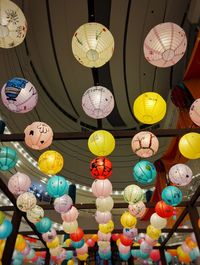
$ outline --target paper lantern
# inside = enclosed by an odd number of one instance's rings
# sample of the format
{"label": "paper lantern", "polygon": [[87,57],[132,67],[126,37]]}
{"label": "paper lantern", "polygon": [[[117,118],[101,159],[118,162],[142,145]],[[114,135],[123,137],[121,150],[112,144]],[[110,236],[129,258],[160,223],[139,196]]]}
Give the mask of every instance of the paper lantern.
{"label": "paper lantern", "polygon": [[31,248],[30,252],[26,257],[26,259],[30,260],[35,256],[35,252],[34,249]]}
{"label": "paper lantern", "polygon": [[144,193],[143,192],[143,191],[139,186],[135,185],[131,185],[127,186],[124,190],[123,195],[125,201],[129,203],[137,203],[139,201],[143,200]]}
{"label": "paper lantern", "polygon": [[94,240],[90,238],[91,239],[88,239],[86,243],[87,243],[88,247],[94,247],[95,243],[95,241]]}
{"label": "paper lantern", "polygon": [[100,198],[104,198],[109,196],[110,194],[111,196],[112,190],[112,186],[111,182],[107,179],[103,180],[95,180],[92,185],[92,192],[95,197]]}
{"label": "paper lantern", "polygon": [[45,233],[42,234],[42,237],[45,242],[49,242],[53,240],[57,235],[57,234],[55,229],[51,227],[49,231]]}
{"label": "paper lantern", "polygon": [[121,234],[115,233],[114,235],[113,233],[111,237],[113,241],[117,241],[119,239],[120,235]]}
{"label": "paper lantern", "polygon": [[182,200],[182,193],[180,189],[174,186],[169,186],[165,188],[164,188],[161,195],[163,200],[166,203],[171,206],[177,206]]}
{"label": "paper lantern", "polygon": [[145,160],[141,160],[143,161],[140,161],[135,165],[133,169],[133,173],[134,179],[138,182],[142,184],[148,184],[152,182],[155,178],[157,173],[156,170],[155,166],[150,162]]}
{"label": "paper lantern", "polygon": [[57,248],[50,248],[49,251],[51,255],[52,256],[56,256],[60,255],[60,254],[62,251],[62,247],[60,246],[55,247]]}
{"label": "paper lantern", "polygon": [[26,245],[25,249],[20,253],[24,256],[24,257],[28,255],[29,254],[31,249],[29,245]]}
{"label": "paper lantern", "polygon": [[77,220],[79,213],[77,209],[75,209],[77,208],[73,206],[66,212],[61,214],[61,217],[63,221],[68,222],[72,222],[76,220]]}
{"label": "paper lantern", "polygon": [[151,157],[157,153],[159,147],[159,143],[158,138],[152,133],[147,131],[143,131],[138,133],[133,137],[131,144],[132,149],[134,153],[140,157],[145,158]]}
{"label": "paper lantern", "polygon": [[72,242],[72,247],[77,248],[81,248],[84,244],[85,243],[84,239],[81,239],[81,240],[77,242],[73,241]]}
{"label": "paper lantern", "polygon": [[98,240],[103,241],[110,241],[111,237],[111,233],[103,233],[100,231],[98,231]]}
{"label": "paper lantern", "polygon": [[76,220],[72,222],[63,222],[63,229],[65,232],[66,233],[70,234],[74,232],[75,232],[78,227],[78,223]]}
{"label": "paper lantern", "polygon": [[151,215],[150,221],[151,225],[158,229],[162,229],[165,228],[167,224],[167,220],[166,219],[161,217],[156,213],[155,213]]}
{"label": "paper lantern", "polygon": [[77,255],[77,258],[81,261],[85,261],[87,259],[89,255],[86,253],[82,255]]}
{"label": "paper lantern", "polygon": [[64,195],[60,197],[55,199],[54,204],[54,209],[59,213],[65,213],[71,208],[73,203],[71,198],[70,196],[65,194],[66,195]]}
{"label": "paper lantern", "polygon": [[135,227],[137,223],[137,219],[128,212],[124,212],[121,217],[120,220],[121,223],[123,227],[127,228],[131,228]]}
{"label": "paper lantern", "polygon": [[54,175],[60,171],[62,170],[64,164],[64,160],[61,154],[56,151],[50,150],[48,151],[46,151],[39,157],[38,164],[40,171],[41,171],[45,174],[50,175]]}
{"label": "paper lantern", "polygon": [[195,159],[200,158],[200,134],[198,133],[188,133],[181,137],[181,138],[179,141],[179,150],[181,154],[185,157],[189,159]]}
{"label": "paper lantern", "polygon": [[87,67],[93,67],[97,68],[103,65],[110,60],[113,54],[114,48],[114,39],[112,35],[108,29],[104,25],[94,22],[84,24],[77,29],[72,39],[72,51],[74,55],[78,62]]}
{"label": "paper lantern", "polygon": [[200,99],[196,99],[192,104],[190,108],[189,114],[191,119],[196,125],[200,126]]}
{"label": "paper lantern", "polygon": [[125,254],[129,252],[130,252],[130,246],[124,246],[121,242],[118,247],[120,253],[124,253]]}
{"label": "paper lantern", "polygon": [[56,198],[58,198],[62,196],[68,192],[69,185],[65,178],[61,176],[54,176],[50,178],[47,183],[47,191],[50,196]]}
{"label": "paper lantern", "polygon": [[160,260],[160,251],[158,250],[152,250],[150,254],[150,259],[151,257],[152,261],[156,262]]}
{"label": "paper lantern", "polygon": [[68,259],[67,265],[74,265],[74,262],[71,258],[69,261]]}
{"label": "paper lantern", "polygon": [[110,251],[106,253],[104,253],[98,252],[99,256],[102,260],[107,260],[111,259],[111,251]]}
{"label": "paper lantern", "polygon": [[106,249],[110,246],[110,242],[108,241],[102,241],[98,240],[97,245],[100,247],[98,248],[102,250],[101,251]]}
{"label": "paper lantern", "polygon": [[15,244],[15,249],[20,252],[24,250],[26,246],[27,245],[25,240],[23,236],[19,234],[18,233]]}
{"label": "paper lantern", "polygon": [[98,130],[91,134],[88,140],[88,146],[91,153],[98,156],[107,156],[112,153],[115,147],[115,140],[112,134],[111,133],[104,130]]}
{"label": "paper lantern", "polygon": [[77,242],[81,240],[83,238],[84,234],[83,230],[79,227],[78,227],[75,232],[71,233],[70,236],[71,240]]}
{"label": "paper lantern", "polygon": [[185,240],[185,242],[190,249],[192,249],[196,247],[197,247],[197,243],[192,241],[191,238],[192,237],[187,237]]}
{"label": "paper lantern", "polygon": [[144,51],[144,55],[147,61],[151,64],[158,67],[169,67],[174,65],[182,58],[185,53],[187,46],[187,40],[186,35],[184,31],[181,27],[174,23],[168,22],[162,23],[157,25],[153,28],[149,32],[144,41],[144,45],[143,47]]}
{"label": "paper lantern", "polygon": [[114,107],[114,98],[110,90],[102,86],[93,86],[85,91],[82,98],[82,107],[85,113],[90,117],[96,119],[101,119],[107,117],[112,111]]}
{"label": "paper lantern", "polygon": [[0,226],[2,224],[5,219],[5,215],[4,212],[0,211]]}
{"label": "paper lantern", "polygon": [[114,224],[112,220],[111,220],[106,224],[99,224],[99,231],[106,234],[111,233],[114,229]]}
{"label": "paper lantern", "polygon": [[95,219],[97,222],[98,223],[105,224],[109,222],[112,218],[112,214],[108,211],[104,212],[96,211],[95,215]]}
{"label": "paper lantern", "polygon": [[31,181],[29,177],[25,174],[20,172],[18,172],[15,174],[9,179],[8,184],[8,188],[12,194],[13,193],[15,195],[19,195],[25,192],[29,189],[31,185]]}
{"label": "paper lantern", "polygon": [[9,147],[5,147],[1,146],[0,149],[0,170],[5,171],[12,169],[16,164],[18,160],[17,154],[15,150]]}
{"label": "paper lantern", "polygon": [[155,207],[155,210],[158,215],[163,218],[168,218],[172,216],[173,216],[174,210],[175,209],[171,206],[167,204],[163,201],[162,200],[158,202]]}
{"label": "paper lantern", "polygon": [[53,138],[53,132],[50,126],[43,122],[33,122],[31,125],[27,126],[25,130],[24,129],[25,137],[25,142],[27,146],[33,149],[37,150],[41,150],[46,148],[50,146],[52,142]]}
{"label": "paper lantern", "polygon": [[119,253],[120,260],[121,259],[124,261],[128,261],[129,257],[130,259],[131,253],[129,252],[127,253]]}
{"label": "paper lantern", "polygon": [[154,248],[145,241],[143,241],[140,245],[140,250],[144,253],[150,253],[152,250]]}
{"label": "paper lantern", "polygon": [[183,242],[181,246],[182,250],[186,253],[189,253],[191,251],[191,247],[190,249],[189,246],[185,243],[187,242]]}
{"label": "paper lantern", "polygon": [[35,207],[27,211],[26,216],[27,214],[27,219],[31,222],[35,224],[36,223],[40,221],[44,216],[44,212],[43,208],[37,205]]}
{"label": "paper lantern", "polygon": [[144,201],[140,201],[134,204],[129,204],[128,208],[131,215],[136,216],[134,217],[139,218],[143,217],[143,215],[144,215],[146,211],[146,207],[144,203],[142,202]]}
{"label": "paper lantern", "polygon": [[154,239],[150,237],[149,237],[146,233],[145,238],[146,243],[152,246],[155,246],[157,243],[157,239]]}
{"label": "paper lantern", "polygon": [[104,157],[98,157],[94,159],[93,159],[90,164],[90,171],[92,176],[97,179],[106,179],[110,177],[112,173],[112,164],[109,159],[108,159]]}
{"label": "paper lantern", "polygon": [[52,241],[46,243],[48,248],[55,248],[59,246],[60,242],[59,238],[58,237],[57,235]]}
{"label": "paper lantern", "polygon": [[77,255],[83,255],[87,253],[88,251],[88,247],[86,243],[83,245],[84,246],[76,250]]}
{"label": "paper lantern", "polygon": [[193,174],[191,169],[186,165],[182,164],[177,164],[173,166],[172,166],[169,171],[169,178],[172,183],[178,186],[185,186],[189,184],[192,180],[192,178]]}
{"label": "paper lantern", "polygon": [[13,228],[12,223],[8,220],[6,218],[0,226],[0,239],[5,239],[10,236],[10,235],[12,232]]}
{"label": "paper lantern", "polygon": [[123,228],[123,235],[124,235],[129,238],[133,240],[138,234],[138,232],[137,228],[133,227],[134,228]]}
{"label": "paper lantern", "polygon": [[134,114],[138,121],[139,121],[145,124],[153,124],[158,122],[161,121],[164,117],[166,113],[166,103],[164,99],[157,93],[153,92],[145,92],[136,98],[133,105],[133,110]]}
{"label": "paper lantern", "polygon": [[42,218],[39,222],[38,222],[35,224],[36,228],[39,233],[44,233],[48,232],[51,228],[52,224],[52,221],[47,217]]}
{"label": "paper lantern", "polygon": [[147,227],[147,235],[153,239],[158,239],[159,238],[161,234],[161,230],[154,227],[155,226],[150,225],[148,226]]}
{"label": "paper lantern", "polygon": [[105,198],[98,198],[96,199],[96,203],[97,211],[104,212],[111,211],[114,205],[114,201],[113,201],[112,197],[109,196]]}
{"label": "paper lantern", "polygon": [[131,246],[133,242],[133,240],[123,234],[120,236],[120,242],[125,246]]}
{"label": "paper lantern", "polygon": [[31,209],[32,209],[36,206],[37,200],[34,194],[30,192],[26,192],[22,194],[17,198],[16,204],[17,202],[17,206],[21,211],[26,212]]}
{"label": "paper lantern", "polygon": [[191,240],[196,243],[197,243],[196,237],[193,231],[190,235]]}

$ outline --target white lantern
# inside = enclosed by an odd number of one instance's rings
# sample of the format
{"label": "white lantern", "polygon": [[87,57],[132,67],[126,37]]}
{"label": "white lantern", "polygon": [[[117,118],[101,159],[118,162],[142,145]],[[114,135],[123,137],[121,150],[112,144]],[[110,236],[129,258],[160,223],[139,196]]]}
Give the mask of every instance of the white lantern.
{"label": "white lantern", "polygon": [[106,88],[102,86],[93,86],[85,91],[82,98],[82,107],[86,114],[90,117],[96,119],[101,119],[107,117],[112,111],[114,107],[114,98],[111,92]]}
{"label": "white lantern", "polygon": [[128,185],[124,190],[123,195],[125,201],[131,204],[133,204],[143,200],[144,194],[143,190],[138,186],[133,184],[132,185]]}
{"label": "white lantern", "polygon": [[35,223],[39,222],[44,216],[44,212],[43,208],[37,205],[35,207],[27,211],[27,218],[30,222]]}
{"label": "white lantern", "polygon": [[17,198],[16,204],[17,202],[17,206],[21,211],[26,212],[31,209],[32,209],[36,206],[37,200],[34,194],[30,192],[26,192],[22,194]]}
{"label": "white lantern", "polygon": [[114,201],[113,201],[112,197],[108,196],[109,197],[102,198],[98,198],[96,199],[96,203],[97,211],[104,212],[111,211],[114,205]]}
{"label": "white lantern", "polygon": [[189,184],[192,180],[193,173],[192,172],[192,171],[187,165],[183,164],[177,164],[173,166],[172,166],[169,171],[169,178],[172,183],[178,186],[185,186]]}
{"label": "white lantern", "polygon": [[63,224],[63,229],[65,232],[66,233],[70,234],[75,232],[77,230],[78,226],[78,222],[76,220],[72,222],[63,222],[62,226]]}
{"label": "white lantern", "polygon": [[75,57],[80,63],[87,67],[99,67],[103,65],[111,59],[114,49],[114,39],[112,35],[108,29],[103,25],[99,23],[91,22],[92,23],[87,23],[79,27],[75,33],[72,39],[72,50]]}
{"label": "white lantern", "polygon": [[161,217],[158,215],[156,214],[158,213],[155,213],[151,215],[150,222],[152,226],[158,229],[164,229],[162,228],[166,227],[167,223],[167,220],[166,219]]}

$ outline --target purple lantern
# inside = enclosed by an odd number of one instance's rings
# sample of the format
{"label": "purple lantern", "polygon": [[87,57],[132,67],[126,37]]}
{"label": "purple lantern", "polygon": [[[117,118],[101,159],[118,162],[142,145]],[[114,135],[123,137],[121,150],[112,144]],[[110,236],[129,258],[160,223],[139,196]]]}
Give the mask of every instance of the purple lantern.
{"label": "purple lantern", "polygon": [[42,237],[45,242],[49,242],[53,240],[57,235],[56,230],[53,228],[51,228],[50,231],[47,232],[42,234]]}
{"label": "purple lantern", "polygon": [[55,199],[54,204],[54,209],[59,213],[64,213],[68,211],[72,206],[73,203],[71,198],[70,196],[65,194],[66,195],[64,195],[60,197]]}

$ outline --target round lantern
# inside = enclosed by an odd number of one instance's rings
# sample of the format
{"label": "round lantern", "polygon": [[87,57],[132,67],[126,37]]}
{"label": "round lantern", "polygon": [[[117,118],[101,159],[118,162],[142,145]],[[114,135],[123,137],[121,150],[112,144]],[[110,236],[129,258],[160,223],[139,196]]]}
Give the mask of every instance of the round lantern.
{"label": "round lantern", "polygon": [[152,250],[150,254],[150,259],[151,257],[152,261],[156,262],[160,260],[160,251],[158,250]]}
{"label": "round lantern", "polygon": [[96,199],[96,203],[97,211],[104,212],[111,211],[114,205],[114,201],[113,201],[112,197],[109,196],[105,198],[98,198]]}
{"label": "round lantern", "polygon": [[5,147],[1,146],[0,149],[0,170],[5,171],[12,169],[16,164],[18,160],[17,154],[15,150],[9,147]]}
{"label": "round lantern", "polygon": [[134,204],[129,204],[128,208],[131,215],[135,216],[137,218],[142,218],[146,211],[146,207],[144,203],[142,202],[144,201],[140,201]]}
{"label": "round lantern", "polygon": [[67,265],[74,265],[74,263],[73,259],[69,259],[71,260],[68,260]]}
{"label": "round lantern", "polygon": [[21,253],[24,257],[28,255],[29,254],[31,249],[29,245],[27,244],[25,248]]}
{"label": "round lantern", "polygon": [[12,232],[13,228],[12,223],[8,220],[6,218],[0,226],[0,239],[6,239]]}
{"label": "round lantern", "polygon": [[40,221],[44,216],[44,212],[43,208],[37,205],[35,207],[27,211],[26,216],[27,214],[27,219],[31,222],[35,224],[36,223]]}
{"label": "round lantern", "polygon": [[61,214],[61,217],[64,222],[72,222],[76,220],[77,220],[79,213],[77,209],[75,209],[77,208],[73,206],[66,212]]}
{"label": "round lantern", "polygon": [[26,257],[26,259],[30,260],[34,258],[35,254],[34,248],[33,250],[32,247],[29,253]]}
{"label": "round lantern", "polygon": [[54,209],[59,213],[66,213],[72,206],[73,202],[70,196],[65,194],[66,195],[64,195],[60,197],[55,199],[54,204]]}
{"label": "round lantern", "polygon": [[120,259],[124,261],[128,261],[129,257],[130,259],[131,253],[129,252],[127,253],[119,253],[119,255]]}
{"label": "round lantern", "polygon": [[31,209],[32,209],[36,206],[37,200],[34,194],[30,192],[26,192],[22,194],[17,198],[16,204],[17,202],[17,206],[21,211],[26,212]]}
{"label": "round lantern", "polygon": [[140,157],[145,158],[151,157],[157,153],[159,147],[159,143],[158,138],[152,133],[147,131],[143,131],[138,133],[133,137],[131,144],[132,149],[134,153]]}
{"label": "round lantern", "polygon": [[47,247],[50,248],[55,248],[59,246],[60,242],[59,238],[58,237],[57,235],[52,241],[48,242],[47,243]]}
{"label": "round lantern", "polygon": [[120,242],[125,246],[131,246],[133,242],[133,240],[123,234],[120,236]]}
{"label": "round lantern", "polygon": [[39,222],[38,222],[35,224],[36,228],[39,233],[44,233],[48,232],[51,228],[52,224],[52,221],[47,217],[42,218]]}
{"label": "round lantern", "polygon": [[196,125],[200,126],[200,99],[196,99],[193,103],[190,108],[189,114],[191,119]]}
{"label": "round lantern", "polygon": [[83,247],[84,243],[85,243],[84,239],[79,240],[81,241],[76,242],[72,241],[72,247],[76,248],[80,248]]}
{"label": "round lantern", "polygon": [[152,182],[155,178],[157,173],[154,164],[148,161],[144,160],[140,161],[134,166],[133,171],[133,175],[136,181],[142,184],[148,184]]}
{"label": "round lantern", "polygon": [[166,227],[167,223],[167,220],[166,219],[161,217],[156,213],[155,213],[151,215],[150,221],[151,225],[158,229],[164,229],[162,228]]}
{"label": "round lantern", "polygon": [[63,169],[64,161],[62,155],[56,151],[50,150],[49,151],[45,151],[39,158],[38,163],[39,169],[45,174],[50,175],[54,175]]}
{"label": "round lantern", "polygon": [[120,242],[118,248],[119,252],[124,254],[130,252],[130,246],[125,246],[121,243]]}
{"label": "round lantern", "polygon": [[144,45],[143,47],[144,51],[144,55],[147,61],[153,65],[159,67],[169,67],[174,65],[182,58],[185,53],[187,46],[187,40],[186,35],[184,31],[181,27],[174,23],[168,22],[159,24],[150,30],[144,41]]}
{"label": "round lantern", "polygon": [[78,62],[87,67],[94,67],[96,68],[101,66],[108,62],[111,58],[113,54],[114,48],[114,39],[112,35],[108,29],[104,25],[94,22],[84,24],[77,29],[72,39],[72,51],[74,55]]}
{"label": "round lantern", "polygon": [[65,232],[66,233],[70,234],[74,232],[75,232],[78,227],[78,223],[76,220],[72,222],[63,222],[63,229]]}
{"label": "round lantern", "polygon": [[167,204],[163,201],[162,200],[158,202],[155,207],[155,210],[158,215],[163,218],[168,218],[172,216],[173,216],[174,210],[175,209],[171,206]]}
{"label": "round lantern", "polygon": [[106,179],[110,177],[112,173],[112,164],[109,159],[108,159],[104,157],[98,157],[94,159],[93,159],[90,164],[90,171],[92,176],[97,179]]}
{"label": "round lantern", "polygon": [[181,138],[179,141],[179,150],[183,156],[189,159],[196,159],[200,157],[200,135],[199,133],[195,133],[191,132],[193,133],[188,133],[181,137]]}
{"label": "round lantern", "polygon": [[121,217],[120,220],[121,223],[123,227],[127,228],[131,228],[135,227],[137,223],[137,219],[128,212],[124,212]]}
{"label": "round lantern", "polygon": [[155,226],[150,225],[148,226],[147,227],[147,235],[153,239],[158,239],[159,238],[161,234],[161,230],[154,227]]}
{"label": "round lantern", "polygon": [[95,241],[90,238],[91,239],[88,239],[86,243],[87,243],[88,247],[94,247],[95,243]]}
{"label": "round lantern", "polygon": [[87,253],[88,251],[88,246],[85,242],[83,246],[84,247],[77,249],[76,250],[77,255],[83,255]]}
{"label": "round lantern", "polygon": [[137,228],[133,227],[134,228],[123,228],[123,235],[124,235],[129,238],[133,240],[138,234],[138,232]]}
{"label": "round lantern", "polygon": [[79,227],[78,227],[75,232],[71,233],[70,236],[71,240],[76,241],[74,242],[78,242],[79,241],[83,238],[84,234],[83,230]]}
{"label": "round lantern", "polygon": [[27,146],[33,149],[37,150],[41,150],[46,148],[50,146],[52,142],[53,138],[53,132],[50,126],[43,122],[33,122],[31,125],[27,126],[25,130],[24,129],[25,137],[25,142]]}
{"label": "round lantern", "polygon": [[98,231],[98,240],[101,241],[110,241],[111,237],[111,233],[103,233],[100,231]]}
{"label": "round lantern", "polygon": [[103,180],[95,180],[92,185],[92,192],[95,197],[100,198],[109,197],[107,196],[111,195],[112,191],[112,186],[111,182],[107,179]]}
{"label": "round lantern", "polygon": [[112,214],[108,211],[104,212],[96,211],[95,215],[95,219],[97,222],[98,223],[105,224],[109,222],[112,218]]}
{"label": "round lantern", "polygon": [[169,178],[172,183],[178,186],[185,186],[189,184],[192,180],[192,178],[193,174],[191,169],[186,165],[182,164],[177,164],[173,166],[172,166],[169,171]]}
{"label": "round lantern", "polygon": [[8,188],[12,194],[13,193],[15,195],[19,195],[25,192],[29,189],[31,185],[31,181],[29,177],[25,174],[20,172],[18,172],[15,174],[9,179],[8,184]]}
{"label": "round lantern", "polygon": [[112,134],[111,133],[104,130],[98,130],[91,134],[88,140],[88,146],[91,153],[98,156],[107,156],[112,153],[115,147],[115,140]]}
{"label": "round lantern", "polygon": [[53,240],[57,235],[56,230],[53,228],[49,228],[51,229],[47,232],[42,234],[42,237],[45,242],[49,242]]}
{"label": "round lantern", "polygon": [[145,124],[153,124],[158,122],[161,121],[164,117],[166,113],[166,103],[164,99],[157,93],[153,92],[145,92],[136,98],[133,105],[133,110],[134,114],[138,121],[139,121]]}
{"label": "round lantern", "polygon": [[166,203],[171,206],[177,206],[182,200],[182,193],[180,189],[174,186],[169,186],[165,188],[164,188],[161,195],[163,200]]}
{"label": "round lantern", "polygon": [[150,245],[145,241],[143,241],[140,245],[140,250],[144,253],[150,253],[151,252],[153,247]]}
{"label": "round lantern", "polygon": [[47,183],[47,191],[50,196],[56,198],[58,198],[62,196],[68,192],[69,185],[65,178],[61,176],[54,176],[50,178]]}
{"label": "round lantern", "polygon": [[86,114],[90,117],[96,119],[101,119],[107,117],[112,111],[114,107],[114,98],[111,92],[106,88],[102,86],[94,86],[86,90],[82,98],[82,107]]}
{"label": "round lantern", "polygon": [[196,247],[197,247],[197,243],[192,241],[191,237],[187,237],[185,240],[185,242],[190,249],[192,249]]}
{"label": "round lantern", "polygon": [[99,224],[99,231],[106,234],[111,233],[114,229],[114,224],[112,220],[111,219],[108,223],[104,224]]}
{"label": "round lantern", "polygon": [[26,245],[26,241],[22,235],[18,234],[16,240],[15,245],[15,249],[20,252],[24,250],[27,244]]}
{"label": "round lantern", "polygon": [[5,215],[4,212],[0,211],[0,226],[2,224],[5,219]]}
{"label": "round lantern", "polygon": [[145,238],[146,243],[152,246],[155,246],[157,243],[157,239],[154,239],[150,237],[149,237],[146,233]]}
{"label": "round lantern", "polygon": [[80,261],[84,261],[88,258],[88,254],[86,253],[82,255],[79,255],[81,254],[77,255],[77,257]]}
{"label": "round lantern", "polygon": [[125,188],[123,194],[124,200],[129,203],[137,203],[139,201],[143,200],[144,194],[142,189],[138,186],[133,184],[134,185],[130,185]]}

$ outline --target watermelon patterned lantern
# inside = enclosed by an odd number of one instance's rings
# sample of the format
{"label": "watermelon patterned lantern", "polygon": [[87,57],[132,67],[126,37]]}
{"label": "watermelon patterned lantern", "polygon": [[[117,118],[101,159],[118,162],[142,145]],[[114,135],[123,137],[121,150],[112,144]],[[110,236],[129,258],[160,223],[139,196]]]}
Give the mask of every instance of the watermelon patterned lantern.
{"label": "watermelon patterned lantern", "polygon": [[133,175],[136,181],[137,181],[142,184],[148,184],[152,182],[155,178],[157,173],[156,174],[156,169],[154,165],[150,162],[145,160],[141,161],[140,161],[134,166],[133,171]]}
{"label": "watermelon patterned lantern", "polygon": [[101,179],[105,179],[110,177],[112,173],[112,164],[109,159],[108,159],[104,157],[98,157],[94,159],[93,159],[90,164],[90,170],[91,174],[94,178]]}
{"label": "watermelon patterned lantern", "polygon": [[177,164],[173,166],[172,166],[169,171],[169,178],[172,183],[178,186],[185,186],[189,184],[192,180],[192,178],[193,174],[191,169],[186,165],[182,164]]}
{"label": "watermelon patterned lantern", "polygon": [[15,150],[9,147],[5,147],[1,146],[0,149],[0,170],[4,171],[12,169],[16,164],[18,160],[17,154]]}

